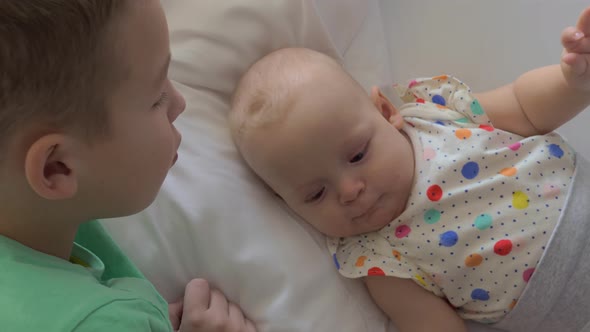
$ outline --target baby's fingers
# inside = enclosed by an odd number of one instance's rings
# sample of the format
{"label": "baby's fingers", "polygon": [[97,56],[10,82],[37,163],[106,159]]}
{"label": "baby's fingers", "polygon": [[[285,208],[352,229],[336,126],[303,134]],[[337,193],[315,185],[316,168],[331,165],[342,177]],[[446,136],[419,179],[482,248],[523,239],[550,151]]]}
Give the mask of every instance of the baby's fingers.
{"label": "baby's fingers", "polygon": [[590,36],[586,36],[583,32],[574,27],[568,27],[562,32],[561,39],[562,44],[567,53],[590,53]]}
{"label": "baby's fingers", "polygon": [[578,21],[575,27],[570,27],[563,30],[561,37],[561,41],[563,45],[567,52],[576,53],[590,53],[590,7],[583,10],[578,19]]}
{"label": "baby's fingers", "polygon": [[587,35],[590,35],[590,7],[587,7],[587,8],[583,10],[579,17],[576,27],[579,31],[581,31]]}
{"label": "baby's fingers", "polygon": [[564,72],[568,71],[575,76],[584,75],[588,70],[588,62],[590,55],[584,55],[573,53],[565,53],[562,57],[562,64]]}

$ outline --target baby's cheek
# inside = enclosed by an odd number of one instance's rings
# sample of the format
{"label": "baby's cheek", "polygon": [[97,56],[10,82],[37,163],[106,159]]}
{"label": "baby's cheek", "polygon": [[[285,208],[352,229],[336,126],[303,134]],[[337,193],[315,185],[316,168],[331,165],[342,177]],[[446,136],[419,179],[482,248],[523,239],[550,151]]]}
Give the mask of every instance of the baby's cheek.
{"label": "baby's cheek", "polygon": [[330,213],[324,210],[317,210],[307,214],[307,216],[302,217],[309,223],[317,230],[326,235],[331,236],[343,236],[340,232],[347,232],[351,228],[343,224],[342,220],[342,216],[340,216],[335,213]]}

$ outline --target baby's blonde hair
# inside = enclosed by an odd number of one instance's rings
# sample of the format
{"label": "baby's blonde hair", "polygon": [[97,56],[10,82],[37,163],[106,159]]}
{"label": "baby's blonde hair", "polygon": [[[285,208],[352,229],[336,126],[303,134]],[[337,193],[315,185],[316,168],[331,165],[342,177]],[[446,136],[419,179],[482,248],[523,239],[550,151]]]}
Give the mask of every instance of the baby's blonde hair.
{"label": "baby's blonde hair", "polygon": [[315,69],[326,68],[334,70],[343,71],[342,67],[332,58],[319,52],[303,48],[284,48],[268,54],[260,59],[252,65],[239,81],[232,99],[229,121],[231,132],[238,149],[241,149],[241,143],[244,137],[253,129],[265,128],[285,120],[288,111],[295,101],[297,89],[310,80]]}

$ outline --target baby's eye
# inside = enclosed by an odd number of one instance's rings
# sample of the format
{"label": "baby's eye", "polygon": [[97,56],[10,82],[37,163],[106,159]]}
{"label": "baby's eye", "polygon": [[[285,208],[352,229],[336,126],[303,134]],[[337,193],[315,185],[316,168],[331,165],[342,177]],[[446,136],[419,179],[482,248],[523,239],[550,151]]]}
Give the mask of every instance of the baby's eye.
{"label": "baby's eye", "polygon": [[366,143],[361,152],[359,152],[352,157],[349,161],[349,163],[353,164],[362,161],[365,157],[367,153],[369,146],[370,141]]}
{"label": "baby's eye", "polygon": [[158,109],[164,105],[167,101],[168,97],[168,94],[165,92],[163,92],[160,96],[159,98],[152,106],[153,109]]}
{"label": "baby's eye", "polygon": [[357,154],[350,160],[350,163],[356,163],[360,161],[364,158],[364,152],[361,152]]}
{"label": "baby's eye", "polygon": [[321,188],[321,189],[314,193],[305,200],[306,203],[312,203],[317,201],[322,198],[323,195],[325,191],[325,188]]}

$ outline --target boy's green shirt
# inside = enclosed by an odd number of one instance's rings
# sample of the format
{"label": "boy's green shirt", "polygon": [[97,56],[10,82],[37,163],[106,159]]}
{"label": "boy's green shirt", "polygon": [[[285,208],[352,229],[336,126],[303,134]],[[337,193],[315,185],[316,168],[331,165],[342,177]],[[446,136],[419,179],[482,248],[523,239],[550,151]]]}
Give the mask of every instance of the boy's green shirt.
{"label": "boy's green shirt", "polygon": [[70,262],[41,253],[0,235],[0,330],[13,332],[28,331],[60,332],[71,331],[107,331],[111,332],[152,331],[172,331],[168,317],[167,303],[122,252],[98,222],[92,221],[81,226],[78,233]]}

